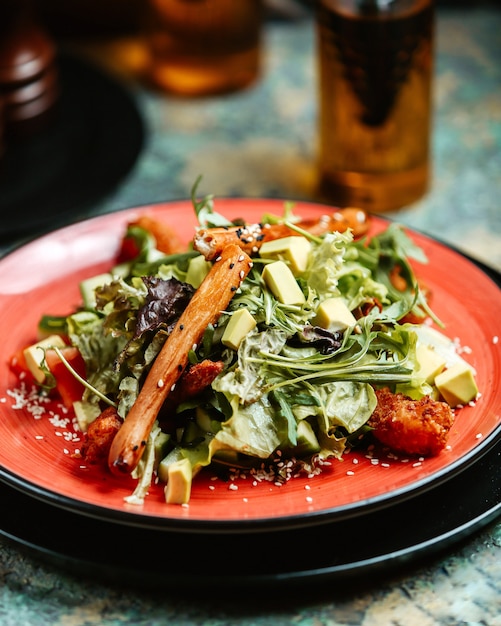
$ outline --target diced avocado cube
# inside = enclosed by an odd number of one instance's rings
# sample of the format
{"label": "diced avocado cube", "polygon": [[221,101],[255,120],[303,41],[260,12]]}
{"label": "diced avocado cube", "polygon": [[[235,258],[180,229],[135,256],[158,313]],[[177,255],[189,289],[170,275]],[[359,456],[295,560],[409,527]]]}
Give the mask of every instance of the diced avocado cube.
{"label": "diced avocado cube", "polygon": [[113,276],[109,273],[103,273],[83,280],[79,285],[84,307],[88,309],[95,309],[96,303],[95,292],[96,288],[101,287],[113,281]]}
{"label": "diced avocado cube", "polygon": [[436,376],[445,369],[446,359],[432,347],[424,344],[418,344],[416,350],[416,356],[418,364],[417,375],[422,376],[427,383],[433,384]]}
{"label": "diced avocado cube", "polygon": [[221,340],[222,344],[234,350],[238,350],[240,344],[243,339],[256,325],[256,321],[247,309],[241,308],[234,312],[231,316],[222,336]]}
{"label": "diced avocado cube", "polygon": [[259,253],[262,258],[266,258],[280,260],[287,262],[293,274],[297,276],[305,271],[307,267],[309,255],[311,248],[311,244],[304,236],[291,236],[265,242],[261,246]]}
{"label": "diced avocado cube", "polygon": [[310,423],[305,420],[301,420],[297,426],[297,440],[296,453],[299,455],[312,455],[316,453],[320,450],[320,446],[318,440]]}
{"label": "diced avocado cube", "polygon": [[208,274],[211,267],[211,263],[205,260],[204,256],[200,255],[190,259],[187,272],[185,281],[190,284],[197,289],[203,281],[207,274]]}
{"label": "diced avocado cube", "polygon": [[30,346],[23,351],[24,356],[27,366],[37,382],[43,383],[46,377],[45,373],[41,368],[44,358],[44,350],[52,347],[65,348],[65,343],[61,336],[57,335],[51,335]]}
{"label": "diced avocado cube", "polygon": [[447,403],[452,407],[466,404],[475,399],[478,393],[478,389],[472,369],[468,364],[459,362],[453,365],[436,376],[435,380],[435,384],[440,393]]}
{"label": "diced avocado cube", "polygon": [[154,467],[156,471],[161,461],[165,456],[168,449],[171,444],[171,440],[172,438],[170,434],[161,432],[156,436],[154,443],[154,452],[155,458]]}
{"label": "diced avocado cube", "polygon": [[316,315],[312,321],[313,324],[330,331],[341,331],[356,325],[357,321],[341,297],[333,297],[325,300],[319,305]]}
{"label": "diced avocado cube", "polygon": [[73,404],[74,413],[76,417],[79,429],[83,432],[87,432],[88,426],[101,414],[101,410],[98,404],[88,402],[76,401]]}
{"label": "diced avocado cube", "polygon": [[111,271],[111,275],[115,278],[126,278],[129,274],[131,269],[132,263],[127,261],[128,262],[123,262],[118,264],[113,267]]}
{"label": "diced avocado cube", "polygon": [[192,470],[190,461],[185,458],[171,464],[168,469],[168,481],[165,490],[165,499],[168,504],[185,504],[189,502],[191,493],[192,477]]}
{"label": "diced avocado cube", "polygon": [[158,466],[157,471],[158,477],[161,482],[167,483],[168,479],[168,473],[170,465],[185,458],[180,447],[177,446],[170,450],[167,454],[160,462]]}
{"label": "diced avocado cube", "polygon": [[276,261],[266,265],[265,266],[262,273],[262,278],[277,300],[283,304],[294,305],[299,305],[305,303],[305,297],[289,267],[282,261]]}

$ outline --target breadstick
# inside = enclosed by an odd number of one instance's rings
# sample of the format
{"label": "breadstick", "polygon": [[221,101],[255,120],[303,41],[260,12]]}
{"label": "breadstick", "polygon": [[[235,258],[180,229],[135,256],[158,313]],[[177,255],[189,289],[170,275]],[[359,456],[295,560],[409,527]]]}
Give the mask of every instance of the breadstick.
{"label": "breadstick", "polygon": [[148,438],[159,411],[168,395],[174,389],[175,385],[188,363],[188,352],[200,342],[208,325],[216,322],[233,297],[235,292],[250,270],[252,263],[248,255],[244,253],[238,245],[230,245],[222,251],[220,258],[216,259],[209,273],[195,293],[170,334],[152,366],[134,404],[127,415],[120,429],[113,439],[108,458],[108,465],[111,471],[116,474],[131,473],[137,465],[145,449]]}
{"label": "breadstick", "polygon": [[[241,226],[234,226],[226,228],[218,227],[198,230],[194,238],[194,248],[208,260],[215,259],[225,247],[231,243],[236,243],[249,255],[256,254],[264,242],[298,234],[284,223],[270,224],[261,224],[257,223]],[[368,215],[364,211],[354,208],[344,208],[319,218],[297,222],[296,225],[316,236],[335,231],[342,232],[350,228],[355,238],[359,238],[367,233],[370,224]]]}

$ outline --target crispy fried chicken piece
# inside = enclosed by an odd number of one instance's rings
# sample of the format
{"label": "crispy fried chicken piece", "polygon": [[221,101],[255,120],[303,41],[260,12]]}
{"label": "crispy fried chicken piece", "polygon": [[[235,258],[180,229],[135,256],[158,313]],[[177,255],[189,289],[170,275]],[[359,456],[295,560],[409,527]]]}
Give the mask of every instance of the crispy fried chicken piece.
{"label": "crispy fried chicken piece", "polygon": [[193,365],[183,373],[176,386],[173,392],[169,395],[163,408],[168,410],[177,407],[180,403],[189,398],[197,395],[210,385],[217,376],[223,370],[224,364],[222,361],[213,361],[209,359],[205,359],[199,363]]}
{"label": "crispy fried chicken piece", "polygon": [[447,403],[434,400],[428,396],[418,400],[414,400],[402,394],[395,394],[386,388],[376,391],[378,404],[367,424],[374,429],[373,434],[377,440],[396,451],[404,452],[411,455],[428,456],[436,455],[445,447],[450,429],[454,420],[454,414]]}
{"label": "crispy fried chicken piece", "polygon": [[114,437],[122,425],[122,421],[114,407],[108,407],[89,425],[87,431],[84,442],[81,448],[81,456],[90,464],[106,464],[110,447]]}
{"label": "crispy fried chicken piece", "polygon": [[171,254],[184,251],[186,247],[180,238],[176,230],[167,223],[159,220],[147,214],[143,214],[136,219],[132,224],[140,227],[150,232],[154,237],[156,241],[156,245],[157,249],[165,254]]}

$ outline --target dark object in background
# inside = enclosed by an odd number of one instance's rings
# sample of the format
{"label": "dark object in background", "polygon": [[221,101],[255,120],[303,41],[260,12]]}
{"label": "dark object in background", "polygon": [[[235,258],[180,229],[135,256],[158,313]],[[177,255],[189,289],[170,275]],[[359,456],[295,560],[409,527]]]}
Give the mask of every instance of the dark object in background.
{"label": "dark object in background", "polygon": [[95,65],[75,55],[59,52],[57,58],[61,93],[54,122],[26,140],[9,144],[0,163],[0,243],[12,241],[16,237],[38,234],[85,216],[90,206],[112,190],[132,169],[142,149],[144,138],[144,124],[134,98],[121,82]]}
{"label": "dark object in background", "polygon": [[55,58],[56,52],[55,45],[50,37],[36,20],[28,4],[18,0],[2,0],[0,7],[0,95],[5,147],[16,138],[33,134],[47,123],[52,114],[59,95],[58,74]]}

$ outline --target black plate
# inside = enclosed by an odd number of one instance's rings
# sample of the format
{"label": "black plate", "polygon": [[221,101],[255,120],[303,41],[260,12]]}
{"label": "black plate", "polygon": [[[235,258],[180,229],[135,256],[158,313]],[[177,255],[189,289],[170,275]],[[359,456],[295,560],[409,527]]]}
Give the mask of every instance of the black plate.
{"label": "black plate", "polygon": [[54,118],[45,128],[28,139],[17,140],[7,147],[0,163],[0,243],[19,236],[51,229],[74,220],[93,203],[112,190],[134,165],[143,145],[144,135],[143,122],[133,97],[121,83],[82,58],[62,52],[58,58],[61,92]]}
{"label": "black plate", "polygon": [[28,496],[0,482],[0,500],[9,505],[2,507],[0,534],[47,561],[82,577],[130,585],[141,588],[209,589],[215,586],[242,590],[271,584],[288,589],[295,583],[326,583],[347,584],[355,578],[359,580],[387,574],[445,550],[482,529],[501,514],[501,440],[470,468],[434,489],[381,511],[375,511],[362,517],[307,528],[248,534],[200,534],[158,531],[107,522],[64,510]]}

